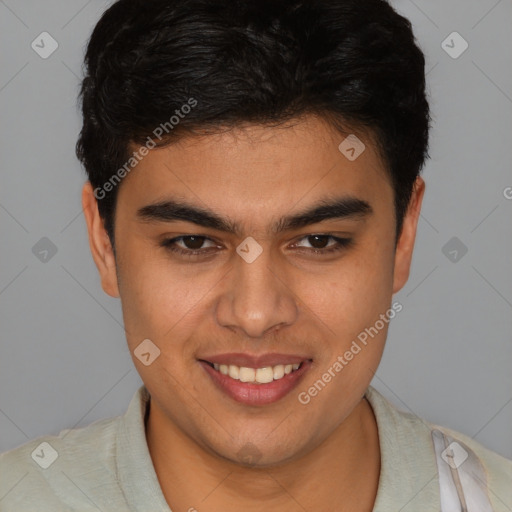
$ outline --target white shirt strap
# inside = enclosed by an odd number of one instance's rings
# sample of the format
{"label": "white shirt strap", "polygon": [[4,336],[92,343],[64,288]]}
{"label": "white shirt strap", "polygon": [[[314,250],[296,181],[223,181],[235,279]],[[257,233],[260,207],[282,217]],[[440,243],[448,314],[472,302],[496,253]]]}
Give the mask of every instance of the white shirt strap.
{"label": "white shirt strap", "polygon": [[484,468],[480,460],[473,451],[461,442],[454,439],[437,429],[433,429],[432,434],[439,476],[441,512],[493,512],[488,493],[487,480]]}

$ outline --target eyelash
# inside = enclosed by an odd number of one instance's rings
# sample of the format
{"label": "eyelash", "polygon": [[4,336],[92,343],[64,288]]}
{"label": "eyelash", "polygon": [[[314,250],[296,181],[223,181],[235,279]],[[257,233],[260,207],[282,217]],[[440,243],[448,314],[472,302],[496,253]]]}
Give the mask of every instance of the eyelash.
{"label": "eyelash", "polygon": [[[336,244],[326,249],[309,249],[305,248],[307,253],[313,253],[319,255],[327,255],[341,251],[352,245],[353,240],[349,238],[343,238],[337,237],[329,233],[314,233],[303,236],[300,240],[313,236],[327,237],[334,240]],[[185,250],[174,246],[175,242],[186,238],[192,237],[203,238],[205,242],[206,240],[214,242],[208,237],[201,235],[192,235],[186,235],[164,240],[159,244],[170,252],[191,258],[207,254],[208,252],[200,249],[196,250]]]}

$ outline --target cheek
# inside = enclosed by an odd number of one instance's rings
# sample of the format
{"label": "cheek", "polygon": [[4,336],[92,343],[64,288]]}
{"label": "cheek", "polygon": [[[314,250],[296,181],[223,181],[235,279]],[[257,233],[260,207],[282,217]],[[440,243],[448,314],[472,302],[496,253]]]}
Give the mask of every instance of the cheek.
{"label": "cheek", "polygon": [[[332,272],[331,277],[324,288],[310,288],[310,307],[321,320],[323,325],[327,325],[325,344],[318,356],[315,370],[301,388],[301,404],[308,403],[316,404],[310,409],[305,409],[308,414],[331,418],[325,427],[339,424],[358,401],[371,381],[381,360],[390,320],[397,314],[391,307],[392,291],[392,260],[387,253],[376,253],[378,258],[368,251],[367,255],[360,255],[349,263],[347,258],[345,266],[341,265],[338,272]],[[332,403],[345,405],[333,412]]]}
{"label": "cheek", "polygon": [[171,339],[180,340],[191,321],[195,311],[200,305],[207,291],[214,287],[216,281],[210,273],[199,276],[189,276],[183,268],[172,263],[165,253],[127,247],[129,256],[122,261],[119,266],[123,315],[128,339],[130,346],[135,345],[145,338],[153,339],[160,344],[166,343]]}
{"label": "cheek", "polygon": [[377,318],[388,309],[392,295],[393,275],[393,259],[389,252],[380,250],[375,246],[368,250],[353,253],[350,257],[340,260],[339,264],[334,265],[324,280],[323,284],[317,285],[306,277],[309,301],[308,305],[336,334],[346,339],[351,336],[355,336],[363,329],[369,325],[374,323]]}

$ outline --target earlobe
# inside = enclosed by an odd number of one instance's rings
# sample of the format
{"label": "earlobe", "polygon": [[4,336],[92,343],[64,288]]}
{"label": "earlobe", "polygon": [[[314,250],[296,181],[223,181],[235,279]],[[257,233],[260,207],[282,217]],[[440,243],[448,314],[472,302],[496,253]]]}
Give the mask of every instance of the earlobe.
{"label": "earlobe", "polygon": [[415,181],[408,209],[403,221],[403,225],[396,249],[395,255],[394,270],[393,293],[398,292],[407,282],[409,275],[418,223],[423,198],[425,190],[425,183],[423,179],[418,176]]}
{"label": "earlobe", "polygon": [[91,183],[88,180],[84,185],[82,192],[82,204],[88,232],[88,236],[91,253],[99,272],[103,290],[109,295],[113,297],[119,297],[119,291],[117,279],[115,257],[111,243],[98,210],[97,200],[94,194]]}

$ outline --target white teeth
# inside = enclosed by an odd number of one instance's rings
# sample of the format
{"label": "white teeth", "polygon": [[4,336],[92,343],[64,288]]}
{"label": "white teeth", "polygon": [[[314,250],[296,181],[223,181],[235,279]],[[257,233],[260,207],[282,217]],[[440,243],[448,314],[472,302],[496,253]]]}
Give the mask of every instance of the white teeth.
{"label": "white teeth", "polygon": [[276,380],[281,379],[284,375],[285,374],[284,369],[284,365],[278,365],[273,368],[273,376],[274,380]]}
{"label": "white teeth", "polygon": [[228,373],[230,377],[238,381],[239,377],[240,368],[234,365],[229,365],[229,368]]}
{"label": "white teeth", "polygon": [[266,367],[264,368],[259,368],[255,373],[255,381],[259,383],[268,383],[273,381],[274,379],[274,375],[273,368],[271,367]]}
{"label": "white teeth", "polygon": [[256,369],[247,367],[239,367],[235,365],[230,365],[213,363],[213,367],[222,374],[242,382],[263,384],[272,382],[274,380],[278,380],[282,378],[286,375],[296,370],[300,367],[300,363],[290,364],[284,365],[280,364],[273,367],[265,367]]}
{"label": "white teeth", "polygon": [[242,382],[254,382],[256,373],[256,370],[252,368],[242,367],[241,366],[239,373],[239,380]]}

